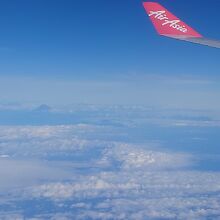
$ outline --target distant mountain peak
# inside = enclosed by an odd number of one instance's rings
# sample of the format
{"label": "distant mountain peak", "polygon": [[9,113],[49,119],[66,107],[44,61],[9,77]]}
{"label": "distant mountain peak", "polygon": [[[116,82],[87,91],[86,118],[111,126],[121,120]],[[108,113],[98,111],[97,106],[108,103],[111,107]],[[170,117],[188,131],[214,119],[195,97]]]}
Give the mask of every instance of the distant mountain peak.
{"label": "distant mountain peak", "polygon": [[49,112],[53,109],[51,107],[45,104],[41,104],[41,105],[34,109],[34,111],[39,112]]}

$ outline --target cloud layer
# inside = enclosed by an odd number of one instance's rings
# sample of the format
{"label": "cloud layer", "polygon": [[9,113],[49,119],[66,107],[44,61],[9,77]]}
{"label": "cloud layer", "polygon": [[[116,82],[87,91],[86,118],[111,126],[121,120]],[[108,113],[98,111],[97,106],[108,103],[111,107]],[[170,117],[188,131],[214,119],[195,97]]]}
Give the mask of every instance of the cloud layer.
{"label": "cloud layer", "polygon": [[[197,170],[193,168],[197,160],[196,156],[185,153],[178,153],[163,150],[150,143],[141,144],[112,140],[114,135],[119,135],[120,129],[109,126],[86,125],[81,124],[69,126],[26,126],[0,127],[0,168],[0,174],[3,178],[0,182],[0,188],[9,187],[6,193],[1,190],[0,209],[0,219],[15,219],[136,219],[217,219],[220,215],[220,173],[216,172]],[[15,182],[17,184],[9,184]]]}

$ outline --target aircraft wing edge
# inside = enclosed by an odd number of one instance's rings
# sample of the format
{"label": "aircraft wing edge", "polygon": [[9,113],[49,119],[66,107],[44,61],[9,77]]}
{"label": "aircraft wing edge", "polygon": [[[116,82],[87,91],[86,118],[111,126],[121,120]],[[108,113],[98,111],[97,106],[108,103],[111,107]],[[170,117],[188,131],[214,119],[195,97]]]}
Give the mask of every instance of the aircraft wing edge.
{"label": "aircraft wing edge", "polygon": [[161,35],[163,36],[176,39],[179,40],[185,41],[198,44],[207,46],[216,48],[220,48],[220,41],[218,40],[209,39],[204,37],[199,38],[195,37],[183,37],[179,36],[165,35]]}

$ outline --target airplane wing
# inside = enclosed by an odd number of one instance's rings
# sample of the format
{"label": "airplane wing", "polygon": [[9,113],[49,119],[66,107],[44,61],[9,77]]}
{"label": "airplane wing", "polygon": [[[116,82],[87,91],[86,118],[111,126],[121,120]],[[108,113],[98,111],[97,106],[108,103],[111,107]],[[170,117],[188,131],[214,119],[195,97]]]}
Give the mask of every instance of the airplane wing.
{"label": "airplane wing", "polygon": [[206,45],[211,47],[220,48],[220,41],[208,39],[204,37],[192,28],[175,16],[171,13],[165,8],[159,4],[155,2],[144,2],[143,5],[153,24],[158,34],[164,36],[176,39],[181,40],[187,41],[199,44]]}

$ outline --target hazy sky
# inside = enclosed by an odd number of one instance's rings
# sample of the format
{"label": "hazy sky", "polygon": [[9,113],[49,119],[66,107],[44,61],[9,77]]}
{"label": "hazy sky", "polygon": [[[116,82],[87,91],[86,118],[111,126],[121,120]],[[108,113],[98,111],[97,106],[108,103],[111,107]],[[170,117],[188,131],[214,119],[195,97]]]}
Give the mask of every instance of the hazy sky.
{"label": "hazy sky", "polygon": [[[158,37],[142,6],[142,1],[137,0],[105,1],[98,0],[90,1],[54,0],[8,0],[0,2],[0,24],[1,28],[0,43],[0,97],[3,102],[24,102],[58,104],[80,103],[131,104],[142,104],[200,108],[219,108],[218,99],[220,92],[219,82],[220,56],[220,50],[194,44]],[[218,10],[220,6],[219,0],[211,0],[207,6],[207,1],[193,1],[187,2],[183,0],[171,1],[158,1],[187,23],[209,38],[220,39],[219,24],[220,20]]]}

